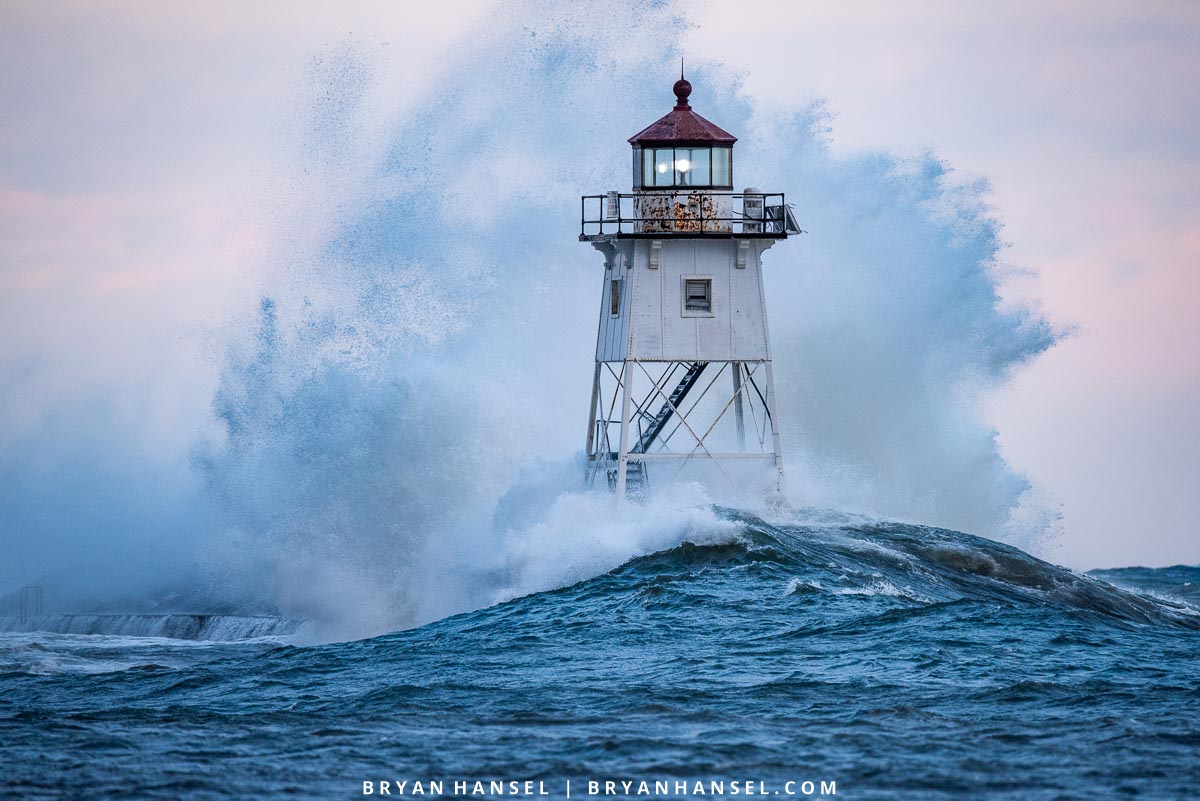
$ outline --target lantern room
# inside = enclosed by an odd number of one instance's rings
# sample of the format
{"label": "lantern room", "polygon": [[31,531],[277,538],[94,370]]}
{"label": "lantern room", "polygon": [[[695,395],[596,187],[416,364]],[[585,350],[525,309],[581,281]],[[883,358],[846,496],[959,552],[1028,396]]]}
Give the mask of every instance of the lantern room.
{"label": "lantern room", "polygon": [[635,190],[675,189],[679,188],[729,190],[733,189],[733,144],[737,141],[735,137],[693,111],[688,100],[692,90],[691,84],[682,77],[673,86],[677,102],[670,112],[628,140],[633,148],[633,186]]}

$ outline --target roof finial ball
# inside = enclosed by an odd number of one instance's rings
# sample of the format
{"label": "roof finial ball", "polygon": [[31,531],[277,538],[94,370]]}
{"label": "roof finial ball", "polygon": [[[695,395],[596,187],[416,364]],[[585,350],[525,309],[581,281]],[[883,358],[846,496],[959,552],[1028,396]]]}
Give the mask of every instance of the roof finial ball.
{"label": "roof finial ball", "polygon": [[677,99],[677,104],[675,108],[680,109],[689,108],[688,98],[691,94],[692,88],[691,84],[682,77],[672,87]]}

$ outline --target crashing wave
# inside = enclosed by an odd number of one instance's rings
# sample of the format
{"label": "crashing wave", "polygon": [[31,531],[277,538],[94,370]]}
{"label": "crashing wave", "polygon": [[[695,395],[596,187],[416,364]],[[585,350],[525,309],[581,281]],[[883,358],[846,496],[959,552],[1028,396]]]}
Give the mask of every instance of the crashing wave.
{"label": "crashing wave", "polygon": [[[631,559],[610,572],[561,590],[527,596],[510,603],[539,605],[567,592],[621,606],[642,603],[666,613],[673,608],[699,615],[720,581],[747,604],[752,585],[764,579],[778,587],[767,597],[788,598],[806,605],[806,615],[823,626],[873,618],[899,608],[935,609],[950,605],[975,605],[984,610],[1033,608],[1086,616],[1115,625],[1144,624],[1200,629],[1200,606],[1185,600],[1195,568],[1177,576],[1160,571],[1155,580],[1160,584],[1179,578],[1182,592],[1153,592],[1127,584],[1123,586],[1045,562],[1009,545],[955,531],[925,526],[851,518],[829,519],[808,517],[803,523],[771,524],[743,512],[717,509],[723,523],[733,523],[716,539],[695,534],[678,546]],[[699,583],[707,589],[699,595],[685,589]],[[767,602],[762,596],[755,602],[762,608]]]}

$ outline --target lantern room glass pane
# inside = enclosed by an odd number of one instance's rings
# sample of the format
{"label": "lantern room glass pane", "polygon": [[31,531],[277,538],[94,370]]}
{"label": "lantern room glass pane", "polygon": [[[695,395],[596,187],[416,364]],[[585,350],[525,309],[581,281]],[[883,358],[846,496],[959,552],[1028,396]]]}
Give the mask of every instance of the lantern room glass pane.
{"label": "lantern room glass pane", "polygon": [[728,187],[733,185],[731,158],[731,148],[725,147],[717,147],[712,150],[712,166],[711,185]]}
{"label": "lantern room glass pane", "polygon": [[680,186],[710,186],[710,148],[675,148],[676,183]]}
{"label": "lantern room glass pane", "polygon": [[675,182],[676,186],[690,186],[694,185],[692,171],[693,165],[690,148],[676,148],[674,164]]}
{"label": "lantern room glass pane", "polygon": [[673,168],[674,152],[673,148],[661,148],[654,151],[655,155],[654,176],[653,184],[657,186],[671,186],[673,183]]}

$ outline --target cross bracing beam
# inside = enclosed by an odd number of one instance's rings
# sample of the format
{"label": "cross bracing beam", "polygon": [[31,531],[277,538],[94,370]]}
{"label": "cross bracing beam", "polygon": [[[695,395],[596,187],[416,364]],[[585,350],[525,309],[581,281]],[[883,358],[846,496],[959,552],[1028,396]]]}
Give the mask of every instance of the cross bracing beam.
{"label": "cross bracing beam", "polygon": [[[639,494],[647,490],[650,464],[676,464],[675,477],[692,462],[712,462],[715,469],[736,486],[720,462],[774,461],[781,477],[780,462],[768,362],[760,360],[699,362],[695,361],[631,360],[620,362],[598,362],[594,377],[593,410],[587,450],[589,487],[604,472],[611,489]],[[728,367],[733,377],[730,396],[718,390],[719,380]],[[689,442],[682,448],[676,445],[680,430],[686,431]],[[773,450],[765,444],[768,436],[775,437]],[[751,428],[752,437],[745,437],[745,428]],[[745,415],[752,425],[744,426]]]}

